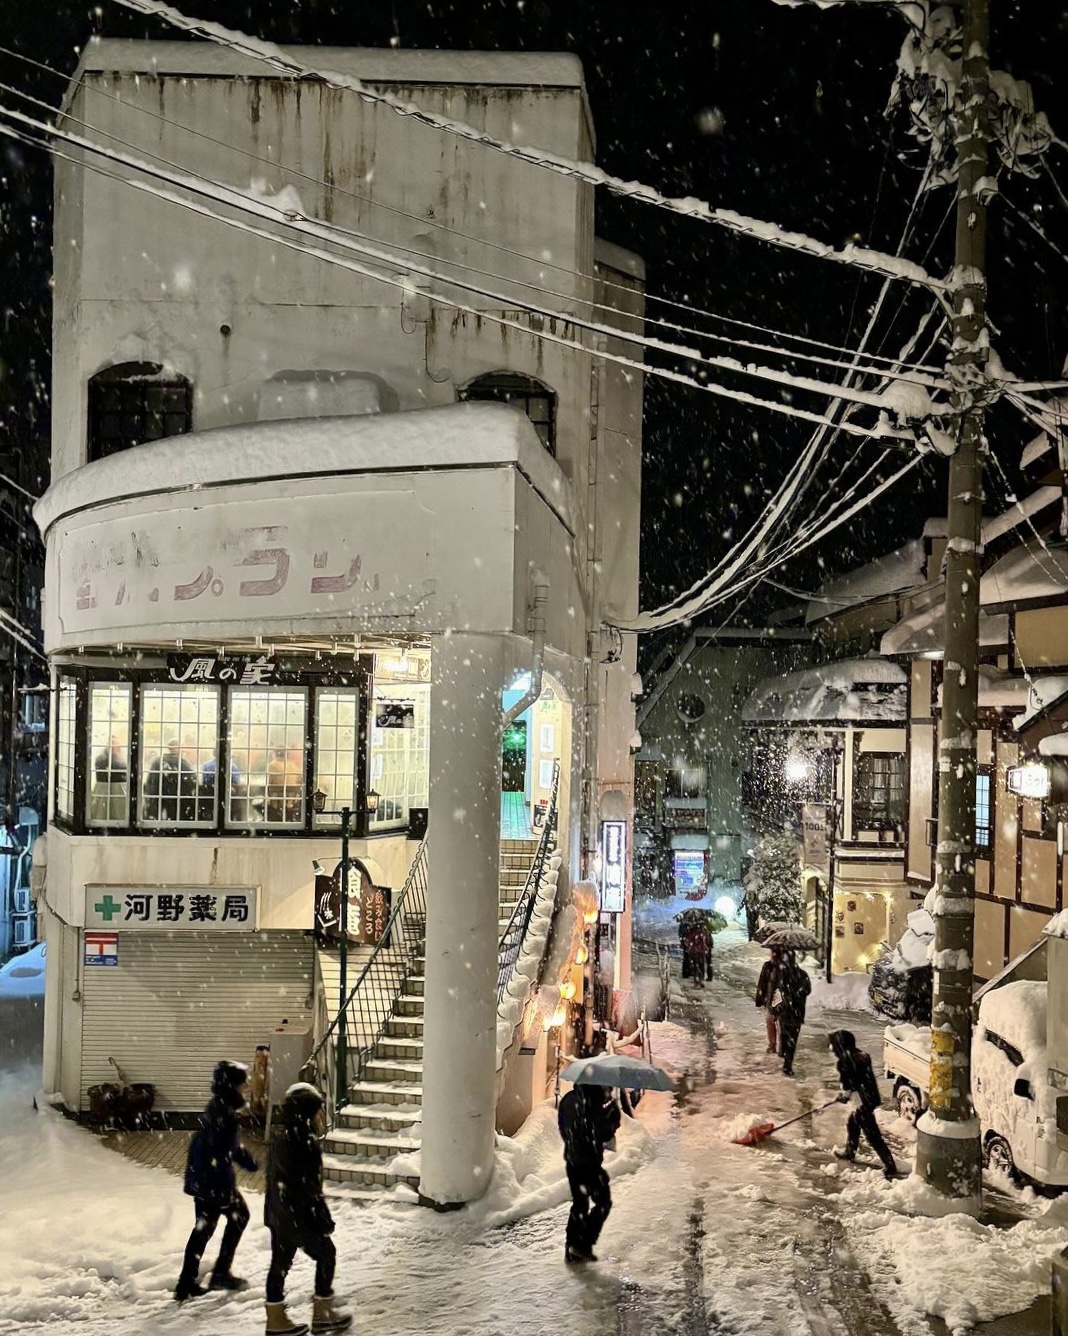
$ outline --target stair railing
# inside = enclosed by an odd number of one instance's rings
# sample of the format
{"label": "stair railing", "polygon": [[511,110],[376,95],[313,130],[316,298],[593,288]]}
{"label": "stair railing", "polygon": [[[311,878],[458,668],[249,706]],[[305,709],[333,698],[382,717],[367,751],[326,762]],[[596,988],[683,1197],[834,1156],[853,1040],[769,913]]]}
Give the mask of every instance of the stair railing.
{"label": "stair railing", "polygon": [[[344,1009],[348,1072],[351,1083],[360,1080],[409,977],[415,973],[415,961],[423,949],[426,927],[427,897],[427,839],[422,840],[400,893],[395,897],[380,938],[346,998]],[[302,1078],[313,1082],[324,1096],[328,1129],[335,1127],[340,1110],[336,1106],[336,1047],[342,1010],[331,1021],[301,1071]]]}
{"label": "stair railing", "polygon": [[520,954],[533,911],[540,882],[554,848],[558,821],[558,804],[561,762],[557,759],[554,764],[550,797],[539,842],[523,890],[517,899],[507,925],[500,938],[498,953],[498,982],[497,997],[498,1005],[503,1000],[508,984]]}

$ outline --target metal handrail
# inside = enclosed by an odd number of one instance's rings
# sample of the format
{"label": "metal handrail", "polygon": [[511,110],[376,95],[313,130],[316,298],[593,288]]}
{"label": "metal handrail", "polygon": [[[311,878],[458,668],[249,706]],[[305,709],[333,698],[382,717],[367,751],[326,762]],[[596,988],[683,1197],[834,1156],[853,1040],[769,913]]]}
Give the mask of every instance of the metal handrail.
{"label": "metal handrail", "polygon": [[517,962],[533,911],[537,893],[545,867],[554,847],[558,818],[558,801],[560,777],[560,761],[555,760],[549,803],[541,836],[523,889],[515,904],[507,925],[499,940],[498,955],[498,980],[497,999],[499,1003],[503,1000],[508,982]]}
{"label": "metal handrail", "polygon": [[426,925],[427,857],[428,841],[422,841],[404,883],[394,903],[380,938],[346,998],[345,1005],[331,1021],[302,1069],[302,1076],[314,1082],[325,1096],[328,1127],[334,1127],[337,1114],[334,1077],[336,1067],[335,1038],[344,1012],[349,1078],[352,1083],[362,1078],[368,1060],[382,1036],[404,986],[413,973],[416,959],[423,949]]}

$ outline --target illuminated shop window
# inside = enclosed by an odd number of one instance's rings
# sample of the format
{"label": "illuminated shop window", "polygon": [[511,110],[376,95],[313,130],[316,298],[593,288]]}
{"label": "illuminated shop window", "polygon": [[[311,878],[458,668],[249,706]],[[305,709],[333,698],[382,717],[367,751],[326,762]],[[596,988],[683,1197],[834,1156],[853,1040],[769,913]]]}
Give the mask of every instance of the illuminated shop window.
{"label": "illuminated shop window", "polygon": [[306,798],[305,741],[307,722],[307,689],[294,687],[232,688],[229,694],[229,773],[226,777],[228,825],[275,828],[304,827]]}
{"label": "illuminated shop window", "polygon": [[104,827],[127,827],[130,819],[131,686],[127,683],[93,683],[89,693],[89,724],[86,736],[86,767],[88,778],[86,793],[88,825]]}
{"label": "illuminated shop window", "polygon": [[142,687],[140,732],[141,824],[148,827],[201,827],[215,825],[216,801],[214,774],[218,753],[219,689],[209,685],[186,684],[182,685],[147,685]]}

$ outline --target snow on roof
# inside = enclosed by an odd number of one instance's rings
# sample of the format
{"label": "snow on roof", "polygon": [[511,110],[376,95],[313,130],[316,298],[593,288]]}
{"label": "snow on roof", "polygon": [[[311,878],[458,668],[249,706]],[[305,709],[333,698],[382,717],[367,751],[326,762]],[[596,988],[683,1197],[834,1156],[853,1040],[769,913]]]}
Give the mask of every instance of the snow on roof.
{"label": "snow on roof", "polygon": [[985,606],[1015,603],[1058,596],[1068,592],[1068,554],[1062,542],[1054,546],[1032,538],[1005,554],[982,575],[980,583],[980,603]]}
{"label": "snow on roof", "polygon": [[[880,643],[880,653],[884,655],[922,655],[941,656],[944,651],[944,626],[945,608],[944,597],[934,603],[901,619],[897,624],[885,632]],[[1009,642],[1008,614],[988,614],[979,612],[979,638],[981,647],[992,648],[1007,646]]]}
{"label": "snow on roof", "polygon": [[576,524],[571,488],[556,462],[544,449],[527,417],[508,405],[482,402],[375,415],[311,418],[238,425],[178,436],[140,445],[74,470],[54,483],[34,507],[34,518],[43,534],[62,516],[129,497],[306,475],[339,475],[367,472],[515,465],[573,534]]}
{"label": "snow on roof", "polygon": [[810,601],[806,613],[806,623],[830,616],[848,607],[903,592],[923,582],[925,554],[922,540],[912,540],[902,547],[823,585],[815,598]]}
{"label": "snow on roof", "polygon": [[982,543],[987,544],[1009,532],[1023,522],[1033,517],[1048,506],[1059,502],[1062,498],[1062,490],[1059,486],[1050,485],[1039,488],[1021,501],[1017,501],[1000,514],[983,521],[982,530]]}
{"label": "snow on roof", "polygon": [[[377,83],[458,84],[583,88],[583,67],[578,57],[568,53],[433,50],[281,45],[284,54],[313,61],[317,68]],[[87,44],[78,72],[130,72],[154,75],[251,76],[292,80],[292,76],[273,71],[265,62],[212,41],[175,41],[102,38],[95,37]]]}
{"label": "snow on roof", "polygon": [[906,675],[900,666],[884,659],[871,658],[842,661],[766,679],[757,686],[742,706],[742,719],[748,723],[829,722],[902,722],[906,719]]}
{"label": "snow on roof", "polygon": [[1068,676],[1060,675],[1053,675],[1032,680],[1027,711],[1015,721],[1015,728],[1019,730],[1027,727],[1043,712],[1059,702],[1068,692]]}
{"label": "snow on roof", "polygon": [[[1047,985],[1046,981],[1016,980],[986,994],[981,1001],[980,1023],[1020,1050],[1026,1061],[1046,1046],[1046,1019]],[[1058,920],[1054,919],[1045,931]]]}
{"label": "snow on roof", "polygon": [[939,517],[931,517],[925,523],[922,533],[923,538],[943,538],[948,536],[948,518],[944,516]]}
{"label": "snow on roof", "polygon": [[[1002,670],[986,665],[981,665],[979,669],[978,704],[980,708],[996,709],[1025,710],[1029,700],[1030,686],[1026,678],[1010,676]],[[938,704],[942,704],[942,685],[938,691]]]}
{"label": "snow on roof", "polygon": [[1039,755],[1047,757],[1057,757],[1061,758],[1068,757],[1068,732],[1061,732],[1040,739],[1038,746]]}
{"label": "snow on roof", "polygon": [[1024,449],[1021,456],[1020,467],[1026,469],[1050,450],[1052,444],[1051,439],[1046,433],[1039,433]]}

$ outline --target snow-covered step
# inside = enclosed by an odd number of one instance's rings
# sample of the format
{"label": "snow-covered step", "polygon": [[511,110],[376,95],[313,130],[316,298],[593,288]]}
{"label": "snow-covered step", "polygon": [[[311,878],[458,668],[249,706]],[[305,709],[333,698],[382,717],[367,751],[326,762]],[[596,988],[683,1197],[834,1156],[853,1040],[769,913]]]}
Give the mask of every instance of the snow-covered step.
{"label": "snow-covered step", "polygon": [[382,1104],[403,1105],[421,1105],[422,1097],[422,1089],[421,1080],[417,1081],[382,1079],[365,1079],[353,1083],[349,1090],[349,1105],[375,1105]]}
{"label": "snow-covered step", "polygon": [[386,1035],[390,1037],[398,1037],[421,1038],[424,1032],[424,1019],[422,1015],[399,1014],[391,1016],[386,1023]]}
{"label": "snow-covered step", "polygon": [[420,1146],[420,1137],[412,1134],[422,1129],[417,1125],[406,1132],[395,1132],[369,1129],[336,1128],[324,1139],[324,1150],[332,1155],[354,1156],[382,1160],[418,1150]]}
{"label": "snow-covered step", "polygon": [[423,1056],[423,1037],[409,1037],[386,1035],[379,1039],[375,1047],[375,1056],[383,1058],[396,1058],[422,1060]]}
{"label": "snow-covered step", "polygon": [[343,1182],[327,1179],[324,1183],[324,1192],[328,1199],[361,1206],[372,1206],[387,1203],[392,1206],[398,1205],[418,1207],[418,1193],[406,1184],[399,1185],[388,1185],[365,1183]]}
{"label": "snow-covered step", "polygon": [[398,1084],[409,1082],[421,1084],[423,1069],[422,1060],[404,1059],[392,1057],[380,1058],[376,1057],[368,1061],[363,1072],[368,1081]]}
{"label": "snow-covered step", "polygon": [[338,1115],[338,1127],[356,1129],[363,1128],[414,1134],[414,1129],[421,1124],[422,1114],[421,1107],[415,1104],[399,1105],[383,1103],[379,1104],[348,1104],[341,1109]]}
{"label": "snow-covered step", "polygon": [[323,1174],[336,1182],[375,1185],[386,1187],[403,1183],[417,1190],[419,1183],[416,1152],[406,1152],[388,1159],[378,1160],[360,1156],[323,1154]]}
{"label": "snow-covered step", "polygon": [[425,998],[420,994],[401,993],[395,1001],[394,1015],[408,1017],[422,1017],[424,1013]]}

